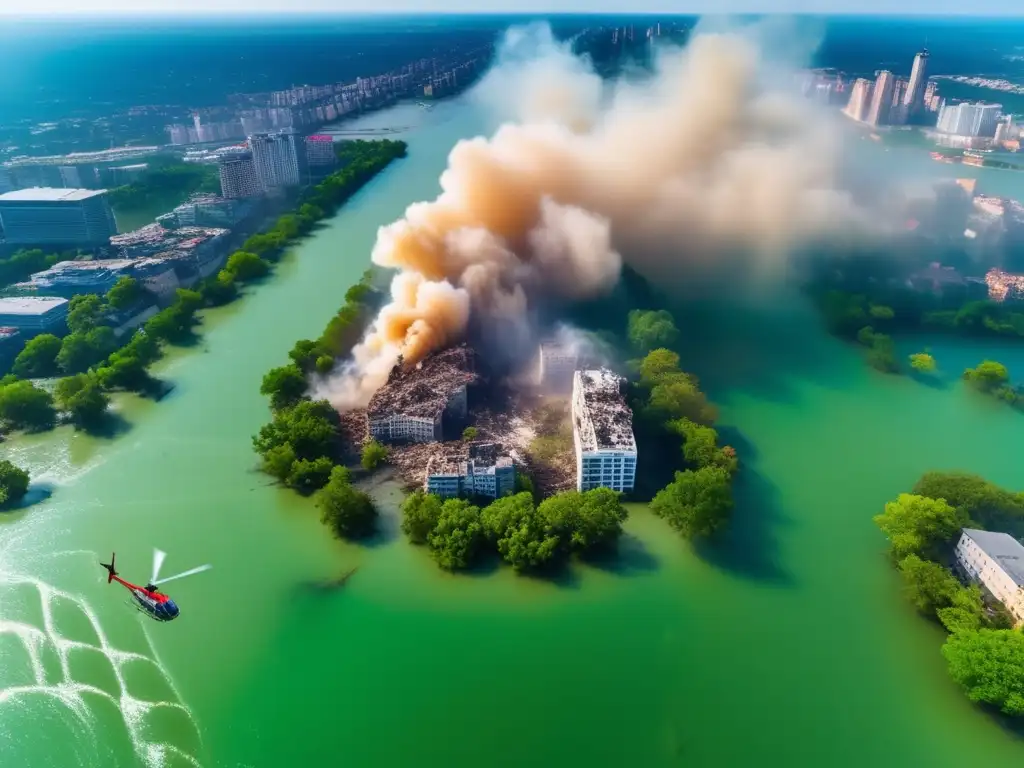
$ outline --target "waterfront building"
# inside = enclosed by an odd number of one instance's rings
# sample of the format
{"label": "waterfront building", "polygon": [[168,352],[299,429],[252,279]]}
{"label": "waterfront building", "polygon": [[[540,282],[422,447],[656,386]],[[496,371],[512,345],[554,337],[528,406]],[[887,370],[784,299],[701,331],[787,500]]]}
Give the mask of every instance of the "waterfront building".
{"label": "waterfront building", "polygon": [[1017,625],[1024,622],[1024,545],[1006,533],[986,531],[964,528],[955,551],[957,564],[967,578],[981,585],[1011,613]]}
{"label": "waterfront building", "polygon": [[45,332],[60,331],[65,322],[70,302],[65,298],[48,296],[44,297],[33,296],[0,298],[0,326],[18,329],[26,339]]}
{"label": "waterfront building", "polygon": [[940,109],[936,127],[939,132],[957,136],[990,138],[995,136],[996,128],[1001,115],[1002,106],[998,104],[970,103],[964,102],[957,104],[944,106]]}
{"label": "waterfront building", "polygon": [[577,490],[584,491],[599,487],[607,487],[619,492],[629,492],[634,488],[637,458],[637,448],[632,429],[632,413],[626,402],[623,392],[625,380],[607,369],[575,371],[573,384],[572,407],[573,434],[577,468]]}
{"label": "waterfront building", "polygon": [[71,248],[93,248],[106,246],[118,230],[105,190],[29,188],[0,195],[0,227],[8,244],[16,246],[45,246]]}
{"label": "waterfront building", "polygon": [[336,160],[333,137],[326,135],[312,135],[305,138],[306,159],[310,167],[334,166]]}
{"label": "waterfront building", "polygon": [[135,277],[151,292],[162,297],[172,294],[179,284],[173,273],[174,265],[170,260],[145,258],[136,260],[128,259],[101,259],[60,262],[46,270],[32,274],[30,282],[19,286],[41,293],[68,298],[84,294],[104,294],[122,277],[128,276]]}
{"label": "waterfront building", "polygon": [[257,175],[262,187],[266,191],[273,189],[300,185],[300,164],[299,151],[295,134],[291,132],[275,133],[255,134],[249,137],[249,143],[252,153]]}
{"label": "waterfront building", "polygon": [[881,125],[888,122],[895,86],[895,78],[892,72],[883,70],[878,73],[873,89],[872,97],[866,120],[871,125]]}
{"label": "waterfront building", "polygon": [[864,78],[858,78],[853,84],[849,100],[845,111],[848,116],[855,120],[862,122],[866,120],[872,98],[873,88],[873,82]]}
{"label": "waterfront building", "polygon": [[929,61],[929,53],[926,48],[915,55],[909,83],[904,94],[903,101],[908,116],[915,116],[925,109],[926,91],[929,86],[927,70]]}
{"label": "waterfront building", "polygon": [[495,443],[469,445],[468,457],[462,460],[432,459],[427,468],[427,474],[424,486],[425,491],[446,498],[464,496],[482,496],[493,499],[512,494],[515,488],[515,467],[512,457],[500,454],[500,448]]}
{"label": "waterfront building", "polygon": [[224,156],[219,163],[220,180],[223,197],[232,199],[257,197],[262,195],[264,190],[257,172],[252,152],[244,152]]}

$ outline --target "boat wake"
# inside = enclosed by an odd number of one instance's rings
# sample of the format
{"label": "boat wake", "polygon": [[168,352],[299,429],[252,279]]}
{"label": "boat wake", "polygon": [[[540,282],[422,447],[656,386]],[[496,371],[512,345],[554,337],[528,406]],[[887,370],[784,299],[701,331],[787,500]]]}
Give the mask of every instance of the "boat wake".
{"label": "boat wake", "polygon": [[[30,666],[31,683],[7,685],[0,676],[0,728],[4,708],[28,705],[31,700],[46,699],[55,710],[74,719],[76,725],[91,736],[93,748],[98,748],[98,733],[108,727],[106,722],[99,729],[96,713],[90,708],[88,697],[93,696],[111,702],[119,712],[132,747],[138,760],[150,768],[186,765],[202,768],[199,758],[178,746],[154,739],[149,734],[153,728],[153,713],[170,710],[181,714],[193,732],[196,749],[201,745],[201,735],[197,724],[157,654],[144,624],[139,624],[147,649],[146,654],[116,648],[105,633],[95,612],[82,596],[63,591],[34,577],[0,570],[0,593],[17,589],[23,597],[28,590],[28,603],[32,598],[31,590],[37,595],[42,618],[39,626],[29,622],[0,619],[0,641],[6,636],[14,636],[23,648]],[[76,680],[72,672],[72,655],[82,652],[98,653],[105,657],[116,681],[116,690],[106,690],[96,685]],[[128,665],[141,665],[158,678],[166,692],[164,700],[152,701],[133,694],[125,675]],[[59,603],[63,612],[67,606],[91,625],[96,642],[85,642],[65,636],[58,630],[54,609]],[[59,661],[59,669],[44,662],[54,657]],[[0,737],[12,736],[0,732]]]}

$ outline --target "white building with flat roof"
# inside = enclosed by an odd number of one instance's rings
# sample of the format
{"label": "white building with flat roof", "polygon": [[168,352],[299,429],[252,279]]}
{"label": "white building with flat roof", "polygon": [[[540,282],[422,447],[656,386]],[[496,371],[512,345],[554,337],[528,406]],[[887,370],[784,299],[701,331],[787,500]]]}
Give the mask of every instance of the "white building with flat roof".
{"label": "white building with flat roof", "polygon": [[516,476],[514,462],[510,456],[500,454],[500,448],[496,444],[484,443],[469,446],[468,458],[452,461],[442,457],[432,460],[428,465],[424,487],[425,491],[445,498],[464,496],[483,496],[489,498],[499,498],[514,492]]}
{"label": "white building with flat roof", "polygon": [[0,326],[19,329],[25,338],[54,330],[64,323],[68,313],[69,300],[59,297],[28,297],[0,298]]}
{"label": "white building with flat roof", "polygon": [[105,190],[69,189],[35,187],[0,194],[0,223],[5,241],[10,245],[23,246],[103,247],[109,245],[110,237],[118,234],[114,217]]}
{"label": "white building with flat roof", "polygon": [[957,563],[968,578],[980,584],[1007,608],[1018,624],[1024,623],[1024,545],[1006,533],[985,531],[964,528],[955,551]]}
{"label": "white building with flat roof", "polygon": [[573,383],[572,410],[574,444],[577,464],[577,490],[584,491],[604,486],[620,492],[629,492],[634,488],[637,459],[637,449],[632,427],[632,413],[622,392],[625,380],[609,369],[575,371]]}

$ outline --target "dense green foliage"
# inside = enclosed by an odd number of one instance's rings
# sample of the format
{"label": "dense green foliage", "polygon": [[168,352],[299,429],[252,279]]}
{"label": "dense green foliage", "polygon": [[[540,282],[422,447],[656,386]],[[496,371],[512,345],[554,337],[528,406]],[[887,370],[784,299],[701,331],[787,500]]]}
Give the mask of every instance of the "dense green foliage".
{"label": "dense green foliage", "polygon": [[81,373],[59,380],[55,388],[54,397],[59,408],[67,413],[75,426],[81,428],[92,428],[101,423],[109,405],[109,397],[103,392],[101,384],[94,375]]}
{"label": "dense green foliage", "polygon": [[951,676],[965,689],[970,700],[996,707],[1006,715],[1024,717],[1024,633],[1012,630],[983,628],[954,632],[943,647],[942,651],[948,663]]}
{"label": "dense green foliage", "polygon": [[939,556],[941,548],[954,539],[962,526],[968,522],[965,515],[941,499],[934,499],[920,495],[902,494],[896,500],[886,504],[883,513],[874,517],[874,521],[889,540],[893,555],[898,561],[911,554],[934,559]]}
{"label": "dense green foliage", "polygon": [[[28,280],[32,274],[45,270],[57,263],[63,258],[55,254],[47,254],[39,249],[23,250],[16,252],[6,258],[0,259],[0,287],[6,287],[10,285]],[[68,254],[72,259],[75,254]]]}
{"label": "dense green foliage", "polygon": [[936,362],[933,356],[927,353],[916,353],[909,356],[908,361],[913,370],[920,373],[934,373],[937,367]]}
{"label": "dense green foliage", "polygon": [[990,705],[1011,716],[1024,716],[1024,634],[1012,628],[1012,617],[997,601],[987,602],[979,586],[963,584],[946,565],[952,559],[952,548],[963,526],[981,527],[986,521],[1023,521],[1024,496],[1000,489],[979,477],[965,474],[929,472],[915,485],[914,494],[901,494],[896,501],[887,504],[884,513],[874,518],[887,537],[909,600],[920,613],[939,622],[950,633],[942,649],[951,675],[965,690],[972,701]]}
{"label": "dense green foliage", "polygon": [[30,478],[28,473],[7,460],[0,460],[0,504],[15,503],[23,498],[29,488]]}
{"label": "dense green foliage", "polygon": [[[882,333],[876,333],[871,326],[865,326],[858,331],[857,340],[868,349],[865,360],[875,369],[885,373],[898,373],[900,369],[895,352],[895,346],[891,337]],[[879,307],[871,307],[874,312]]]}
{"label": "dense green foliage", "polygon": [[572,553],[584,555],[614,548],[620,536],[627,513],[617,493],[605,487],[585,492],[567,491],[550,497],[537,506],[530,491],[494,500],[482,510],[463,500],[451,499],[445,501],[421,491],[410,495],[402,505],[402,529],[413,544],[426,544],[441,567],[452,570],[471,567],[488,549],[512,565],[517,572],[539,571],[562,565]]}
{"label": "dense green foliage", "polygon": [[316,504],[321,513],[321,520],[338,538],[349,539],[361,538],[372,534],[376,524],[377,512],[369,496],[352,485],[348,471],[341,467],[333,467],[327,484],[317,493]]}
{"label": "dense green foliage", "polygon": [[192,194],[202,192],[220,193],[219,173],[216,166],[197,163],[176,163],[148,168],[140,178],[130,184],[115,188],[108,192],[110,204],[116,211],[127,212],[142,210],[168,210],[178,205]]}
{"label": "dense green foliage", "polygon": [[254,448],[262,458],[261,469],[298,491],[307,493],[317,489],[315,483],[321,476],[326,483],[327,477],[321,472],[311,472],[307,470],[325,467],[324,460],[312,468],[296,464],[303,461],[316,462],[324,458],[332,467],[341,456],[341,444],[338,414],[327,401],[302,400],[293,406],[277,410],[271,423],[265,425],[253,439]]}
{"label": "dense green foliage", "polygon": [[634,310],[629,313],[628,320],[628,337],[635,350],[641,353],[647,353],[658,348],[670,348],[678,341],[679,333],[671,313],[665,310],[648,311],[642,310]]}
{"label": "dense green foliage", "polygon": [[62,343],[57,336],[50,334],[41,334],[29,340],[14,361],[12,372],[20,378],[43,378],[56,375],[58,370],[57,357],[61,353]]}
{"label": "dense green foliage", "polygon": [[261,384],[260,393],[271,398],[271,409],[278,410],[294,405],[305,396],[308,385],[304,372],[294,363],[272,369],[265,374]]}
{"label": "dense green foliage", "polygon": [[34,385],[29,381],[17,380],[0,386],[0,422],[8,429],[21,429],[29,431],[39,431],[48,429],[54,425],[56,417],[53,399],[49,392]]}
{"label": "dense green foliage", "polygon": [[467,442],[470,442],[476,439],[478,435],[478,431],[476,427],[472,426],[467,426],[463,431],[462,435],[462,439]]}
{"label": "dense green foliage", "polygon": [[665,519],[675,529],[688,538],[711,536],[727,523],[733,507],[730,472],[719,466],[709,465],[697,470],[688,470],[676,472],[674,481],[660,491],[651,502],[650,507],[655,514]]}
{"label": "dense green foliage", "polygon": [[225,269],[234,279],[242,283],[249,282],[266,276],[270,270],[270,264],[259,256],[250,252],[241,250],[233,253],[227,261]]}
{"label": "dense green foliage", "polygon": [[112,310],[119,311],[124,311],[132,308],[144,301],[147,292],[142,285],[136,278],[129,276],[121,276],[106,294],[107,303]]}
{"label": "dense green foliage", "polygon": [[366,471],[371,471],[377,468],[388,459],[389,451],[387,447],[378,441],[371,439],[364,444],[361,454],[361,465]]}

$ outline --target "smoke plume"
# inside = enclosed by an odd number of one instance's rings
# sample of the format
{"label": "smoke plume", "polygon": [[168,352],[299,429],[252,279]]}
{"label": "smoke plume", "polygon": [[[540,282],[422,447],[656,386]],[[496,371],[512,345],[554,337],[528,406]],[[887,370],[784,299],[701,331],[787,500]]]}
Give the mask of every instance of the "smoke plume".
{"label": "smoke plume", "polygon": [[477,88],[477,96],[502,112],[506,121],[492,137],[460,141],[451,152],[437,199],[411,205],[402,219],[380,229],[372,257],[374,264],[396,270],[389,300],[354,353],[354,361],[322,384],[319,391],[341,409],[363,404],[382,383],[400,355],[408,365],[468,334],[496,329],[528,339],[533,309],[546,303],[599,296],[616,284],[624,258],[643,271],[681,278],[728,262],[733,275],[777,273],[794,247],[827,236],[834,239],[861,231],[870,218],[839,185],[839,131],[830,116],[794,92],[792,77],[782,80],[756,31],[709,33],[696,30],[686,47],[658,51],[651,77],[605,86],[586,61],[555,40],[546,25],[511,29],[499,50],[497,64]]}

